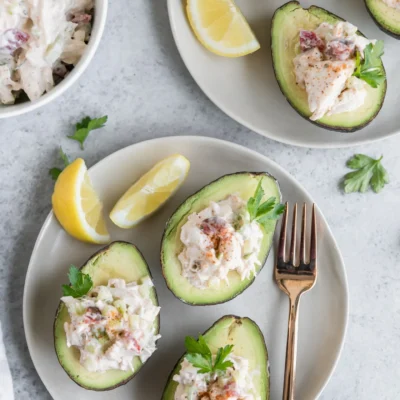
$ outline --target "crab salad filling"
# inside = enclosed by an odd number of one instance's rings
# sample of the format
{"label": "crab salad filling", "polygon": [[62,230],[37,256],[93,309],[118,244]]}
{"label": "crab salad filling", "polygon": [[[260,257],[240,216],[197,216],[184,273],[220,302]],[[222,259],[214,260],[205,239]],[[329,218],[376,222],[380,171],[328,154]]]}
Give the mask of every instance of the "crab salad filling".
{"label": "crab salad filling", "polygon": [[382,0],[385,4],[392,8],[399,10],[400,10],[400,1],[398,0]]}
{"label": "crab salad filling", "polygon": [[256,393],[256,389],[254,383],[254,376],[258,374],[258,371],[252,371],[249,366],[249,360],[232,354],[227,357],[226,361],[231,361],[233,365],[224,371],[218,371],[218,373],[200,373],[198,368],[194,367],[186,358],[182,361],[179,373],[174,376],[173,380],[178,383],[175,393],[174,400],[260,400],[260,398]]}
{"label": "crab salad filling", "polygon": [[32,101],[37,99],[66,77],[80,59],[85,50],[91,34],[94,4],[94,0],[48,0],[44,1],[24,0],[0,0],[0,104],[14,104],[16,100],[23,92]]}
{"label": "crab salad filling", "polygon": [[134,371],[133,362],[134,357],[139,357],[142,362],[146,361],[156,349],[156,341],[161,337],[156,332],[155,323],[161,308],[154,305],[150,297],[153,284],[150,278],[144,278],[141,283],[127,283],[122,279],[110,279],[107,286],[98,286],[93,288],[84,296],[77,298],[66,296],[61,298],[68,310],[70,321],[64,324],[68,347],[75,346],[80,352],[80,362],[89,372],[102,372],[112,369],[125,371],[130,370]]}
{"label": "crab salad filling", "polygon": [[182,226],[180,238],[184,248],[178,257],[182,267],[182,275],[195,287],[201,289],[212,287],[218,288],[222,281],[229,285],[228,275],[231,271],[239,274],[241,280],[249,279],[256,275],[256,267],[261,264],[258,258],[263,238],[263,232],[259,224],[255,220],[251,221],[246,206],[246,202],[237,195],[230,195],[224,200],[217,202],[210,202],[209,206],[198,213],[193,213],[189,215],[186,223]]}
{"label": "crab salad filling", "polygon": [[357,34],[357,27],[347,22],[339,22],[334,25],[324,22],[314,31],[301,30],[299,34],[300,47],[301,51],[293,60],[296,83],[307,92],[309,108],[312,113],[310,119],[314,121],[326,116],[353,111],[363,105],[367,95],[366,82],[352,75],[356,68],[356,58],[358,53],[363,59],[365,49],[368,44],[375,43]]}

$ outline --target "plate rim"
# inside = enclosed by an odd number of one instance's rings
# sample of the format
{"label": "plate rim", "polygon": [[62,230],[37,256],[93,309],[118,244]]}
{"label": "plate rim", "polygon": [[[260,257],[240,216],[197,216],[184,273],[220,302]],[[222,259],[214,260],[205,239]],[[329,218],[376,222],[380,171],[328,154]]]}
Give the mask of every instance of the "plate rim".
{"label": "plate rim", "polygon": [[[252,131],[262,136],[281,143],[294,146],[306,148],[331,149],[348,148],[362,145],[366,145],[387,139],[400,134],[400,129],[386,133],[377,138],[358,140],[351,143],[344,142],[341,140],[334,143],[316,143],[304,141],[298,141],[284,138],[269,131],[257,128],[251,123],[236,115],[215,98],[194,75],[188,65],[188,59],[181,47],[177,28],[174,22],[173,11],[174,7],[176,7],[177,0],[167,0],[168,16],[172,33],[172,35],[180,56],[188,72],[197,85],[209,100],[224,113],[233,120]],[[337,134],[341,132],[330,132],[333,134]],[[350,135],[354,133],[346,133]]]}
{"label": "plate rim", "polygon": [[[123,152],[128,151],[135,147],[144,143],[148,144],[167,141],[185,140],[202,142],[207,141],[212,144],[222,145],[232,149],[243,151],[255,158],[271,164],[275,168],[287,178],[301,192],[305,194],[314,202],[313,198],[305,188],[287,171],[276,162],[268,157],[254,150],[248,148],[244,146],[221,139],[205,136],[181,135],[183,136],[175,135],[176,136],[161,137],[140,141],[122,148],[108,155],[87,169],[90,171],[104,163],[108,162],[110,158],[114,157]],[[335,360],[330,369],[325,381],[318,393],[316,399],[319,398],[329,382],[339,362],[343,349],[347,333],[349,318],[349,289],[345,263],[334,235],[324,215],[317,205],[319,215],[326,227],[326,231],[332,240],[333,249],[336,251],[340,262],[340,268],[343,273],[343,283],[345,291],[344,323],[339,348],[335,356]],[[32,355],[31,348],[33,348],[33,336],[28,332],[27,313],[27,294],[29,285],[27,284],[31,273],[35,254],[43,239],[43,237],[50,223],[55,219],[53,211],[51,209],[45,220],[36,239],[34,247],[31,254],[24,281],[23,300],[23,321],[24,333],[30,357],[37,373],[49,394],[54,397],[47,386],[43,377],[38,368]]]}

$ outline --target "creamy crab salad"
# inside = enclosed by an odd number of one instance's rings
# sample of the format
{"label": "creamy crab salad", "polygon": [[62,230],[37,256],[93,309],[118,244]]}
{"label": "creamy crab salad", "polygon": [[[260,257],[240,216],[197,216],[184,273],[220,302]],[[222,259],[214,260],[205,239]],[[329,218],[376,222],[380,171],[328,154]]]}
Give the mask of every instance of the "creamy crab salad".
{"label": "creamy crab salad", "polygon": [[36,100],[67,76],[73,67],[80,59],[85,50],[90,37],[94,4],[93,0],[0,0],[0,104],[13,104],[23,91],[30,100]]}
{"label": "creamy crab salad", "polygon": [[366,82],[352,75],[356,67],[356,53],[363,57],[365,48],[369,43],[376,43],[357,34],[357,27],[347,22],[339,22],[334,25],[325,22],[320,24],[318,28],[313,31],[300,30],[299,36],[301,52],[293,60],[296,79],[297,84],[307,92],[309,107],[312,114],[310,120],[318,120],[322,117],[355,110],[363,105],[367,95]]}
{"label": "creamy crab salad", "polygon": [[205,289],[209,287],[219,287],[222,281],[228,283],[228,274],[233,271],[240,275],[241,280],[248,279],[256,274],[256,267],[261,264],[258,258],[263,238],[263,230],[256,221],[250,221],[250,217],[246,206],[246,202],[237,195],[231,195],[224,200],[217,202],[211,202],[209,206],[198,213],[190,214],[186,223],[182,226],[180,238],[184,248],[178,257],[182,267],[182,275],[194,286],[201,289]]}
{"label": "creamy crab salad", "polygon": [[233,367],[228,367],[225,371],[217,373],[199,373],[198,368],[194,367],[186,358],[182,361],[179,373],[174,376],[173,380],[178,383],[175,393],[174,400],[260,400],[260,398],[256,393],[256,389],[254,385],[254,376],[258,374],[258,371],[252,371],[249,367],[249,363],[247,359],[231,354],[225,359],[233,363]]}
{"label": "creamy crab salad", "polygon": [[382,0],[385,4],[392,8],[400,10],[400,1],[398,0]]}
{"label": "creamy crab salad", "polygon": [[64,324],[68,347],[73,346],[80,350],[80,362],[89,372],[103,372],[111,369],[122,370],[134,370],[133,363],[134,357],[139,357],[142,362],[146,361],[156,349],[156,341],[161,337],[156,332],[155,323],[161,308],[154,305],[150,297],[151,290],[153,284],[150,278],[145,278],[140,284],[134,283],[127,283],[121,279],[110,279],[107,286],[99,286],[92,289],[85,296],[78,298],[67,296],[61,298],[68,310],[70,321]]}

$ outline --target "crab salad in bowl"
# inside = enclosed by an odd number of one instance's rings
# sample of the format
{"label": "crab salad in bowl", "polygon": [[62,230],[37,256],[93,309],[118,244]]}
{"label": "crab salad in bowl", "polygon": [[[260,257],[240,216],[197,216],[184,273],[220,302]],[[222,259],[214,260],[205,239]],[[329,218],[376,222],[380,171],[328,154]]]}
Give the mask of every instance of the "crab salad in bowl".
{"label": "crab salad in bowl", "polygon": [[67,77],[80,60],[87,47],[91,35],[95,4],[94,0],[62,0],[58,1],[50,0],[46,1],[24,0],[0,0],[0,105],[10,105],[28,100],[33,101],[38,99]]}

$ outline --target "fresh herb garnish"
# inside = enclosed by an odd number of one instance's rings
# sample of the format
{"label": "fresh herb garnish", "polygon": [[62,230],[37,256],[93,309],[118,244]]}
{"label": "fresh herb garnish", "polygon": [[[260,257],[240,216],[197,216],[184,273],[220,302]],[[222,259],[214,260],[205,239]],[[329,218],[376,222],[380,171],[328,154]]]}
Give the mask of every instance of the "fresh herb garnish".
{"label": "fresh herb garnish", "polygon": [[[53,180],[57,180],[58,176],[61,174],[62,170],[61,168],[54,167],[49,170],[49,174]],[[64,164],[64,168],[68,166],[70,163],[68,156],[65,153],[62,149],[61,146],[59,150],[59,155],[62,160]]]}
{"label": "fresh herb garnish", "polygon": [[250,221],[256,220],[257,222],[265,227],[265,224],[269,221],[278,219],[285,209],[285,205],[280,203],[276,203],[276,197],[271,197],[263,203],[261,203],[262,199],[264,195],[264,191],[262,187],[262,180],[260,180],[256,190],[254,196],[249,199],[247,204],[247,208],[250,215]]}
{"label": "fresh herb garnish", "polygon": [[219,371],[226,371],[227,368],[233,366],[233,363],[230,361],[225,361],[228,356],[232,351],[233,347],[233,345],[226,345],[226,346],[222,348],[222,347],[218,349],[215,360],[214,367],[214,372]]}
{"label": "fresh herb garnish", "polygon": [[92,280],[90,276],[81,272],[78,268],[71,264],[68,274],[69,279],[71,285],[62,285],[63,293],[64,296],[71,296],[75,298],[81,297],[85,295],[89,292],[93,285]]}
{"label": "fresh herb garnish", "polygon": [[353,75],[358,78],[363,80],[371,86],[371,87],[376,88],[382,83],[384,82],[386,78],[381,60],[381,57],[384,53],[384,43],[382,40],[378,40],[375,44],[370,43],[365,47],[363,60],[359,52],[356,53],[356,69]]}
{"label": "fresh herb garnish", "polygon": [[379,193],[381,191],[385,184],[389,182],[388,173],[381,163],[383,156],[378,159],[374,159],[368,156],[361,154],[356,154],[346,163],[347,167],[356,170],[345,175],[344,186],[345,193],[360,192],[365,193],[369,185],[370,185],[375,193]]}
{"label": "fresh herb garnish", "polygon": [[83,145],[86,139],[90,132],[90,131],[104,127],[105,123],[107,122],[108,118],[107,116],[103,116],[103,117],[91,119],[90,117],[86,117],[76,124],[75,133],[67,138],[78,141],[82,150],[85,149]]}
{"label": "fresh herb garnish", "polygon": [[204,337],[200,335],[197,342],[193,337],[187,336],[185,339],[185,345],[187,352],[186,359],[195,367],[199,369],[198,373],[219,373],[225,371],[228,367],[232,367],[233,363],[230,361],[226,361],[227,356],[232,352],[233,345],[227,345],[218,349],[214,362],[211,351],[204,339]]}

